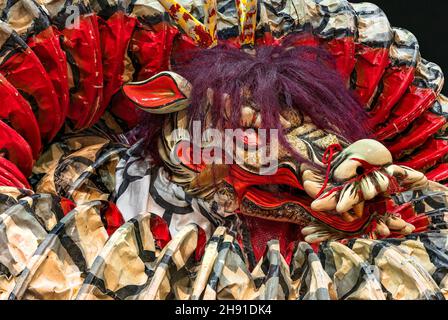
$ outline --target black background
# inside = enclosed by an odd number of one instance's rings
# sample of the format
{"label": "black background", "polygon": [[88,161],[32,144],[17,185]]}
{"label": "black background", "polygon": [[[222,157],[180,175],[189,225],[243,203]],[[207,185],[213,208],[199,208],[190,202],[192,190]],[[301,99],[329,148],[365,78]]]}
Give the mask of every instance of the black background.
{"label": "black background", "polygon": [[[31,313],[44,315],[40,318],[50,317],[60,320],[65,320],[70,313],[70,319],[81,320],[87,319],[128,320],[190,320],[201,319],[242,320],[246,319],[253,320],[263,320],[267,319],[278,320],[299,320],[314,319],[319,320],[324,319],[365,320],[374,319],[379,320],[396,319],[400,320],[417,319],[419,315],[426,319],[433,320],[446,313],[446,301],[347,301],[258,301],[185,301],[116,301],[52,301],[48,300],[40,301],[22,300],[20,301],[9,301],[1,304],[1,313],[5,319],[8,315],[12,319],[29,317]],[[205,319],[201,316],[180,316],[175,314],[176,307],[184,305],[191,306],[202,306],[218,308],[220,304],[231,305],[249,305],[270,304],[272,312],[270,315],[225,315],[209,314]]]}
{"label": "black background", "polygon": [[[417,38],[419,42],[421,55],[427,60],[438,64],[442,69],[448,78],[448,0],[368,0],[367,2],[375,3],[385,12],[392,26],[406,29],[412,32]],[[448,81],[446,80],[443,93],[448,96]],[[349,0],[350,3],[365,2],[366,1]]]}
{"label": "black background", "polygon": [[[427,319],[435,319],[446,311],[446,303],[414,301],[390,301],[386,302],[338,301],[333,302],[317,301],[291,301],[283,302],[271,302],[273,313],[270,317],[256,316],[249,317],[249,319],[305,319],[309,317],[320,319],[328,315],[328,319],[338,318],[362,320],[372,318],[384,320],[389,318],[404,319],[417,318],[418,313]],[[174,319],[201,319],[197,317],[180,317],[174,315],[175,309],[182,302],[132,301],[107,303],[106,301],[94,303],[87,301],[11,301],[1,305],[1,311],[5,318],[8,314],[16,318],[29,316],[28,312],[38,313],[59,319],[67,318],[67,312],[75,319],[83,320],[87,318],[112,319],[157,319],[161,320]],[[410,30],[419,40],[422,56],[431,61],[440,65],[448,78],[448,0],[368,0],[383,9],[387,15],[392,25]],[[218,302],[190,302],[189,305],[216,305]],[[241,316],[224,316],[217,319],[245,319]],[[446,83],[444,93],[448,95],[448,87]],[[247,302],[233,302],[241,304],[247,304]],[[350,0],[350,2],[364,2],[362,1]]]}

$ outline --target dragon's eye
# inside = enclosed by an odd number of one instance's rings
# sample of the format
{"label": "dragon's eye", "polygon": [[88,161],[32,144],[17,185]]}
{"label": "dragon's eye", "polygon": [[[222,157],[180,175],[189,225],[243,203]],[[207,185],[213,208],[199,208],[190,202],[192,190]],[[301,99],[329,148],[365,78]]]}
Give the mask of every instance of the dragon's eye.
{"label": "dragon's eye", "polygon": [[360,166],[356,168],[356,172],[359,176],[360,175],[364,174],[365,170],[364,167]]}

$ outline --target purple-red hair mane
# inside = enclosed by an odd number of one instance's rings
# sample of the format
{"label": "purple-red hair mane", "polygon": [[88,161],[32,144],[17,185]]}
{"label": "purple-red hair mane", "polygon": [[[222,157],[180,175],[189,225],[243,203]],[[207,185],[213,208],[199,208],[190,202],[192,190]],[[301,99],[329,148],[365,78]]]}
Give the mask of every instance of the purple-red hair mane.
{"label": "purple-red hair mane", "polygon": [[[251,95],[251,100],[260,111],[262,119],[261,128],[277,129],[281,132],[280,143],[285,142],[284,133],[279,120],[280,113],[286,106],[299,110],[303,115],[308,116],[317,127],[337,134],[350,142],[369,136],[365,127],[366,113],[352,92],[346,88],[346,83],[336,69],[333,57],[325,49],[307,46],[293,46],[294,37],[280,45],[276,46],[259,46],[253,54],[231,46],[218,46],[212,49],[200,49],[188,53],[189,59],[181,59],[186,62],[176,64],[173,69],[192,83],[191,104],[188,110],[191,121],[198,120],[204,122],[206,115],[207,93],[210,88],[214,94],[211,112],[213,125],[218,128],[223,126],[225,108],[223,96],[228,94],[231,102],[230,127],[240,128],[241,106],[245,103],[241,93],[243,88],[247,88]],[[155,126],[154,118],[144,120],[145,126]],[[154,127],[150,131],[155,132]]]}

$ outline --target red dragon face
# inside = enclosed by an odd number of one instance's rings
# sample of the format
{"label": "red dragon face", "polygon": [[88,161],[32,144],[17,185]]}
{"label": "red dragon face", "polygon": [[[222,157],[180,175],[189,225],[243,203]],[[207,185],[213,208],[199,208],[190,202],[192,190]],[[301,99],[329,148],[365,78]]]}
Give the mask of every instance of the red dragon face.
{"label": "red dragon face", "polygon": [[[370,228],[378,237],[387,236],[394,232],[408,234],[414,230],[413,226],[392,215],[378,216],[376,212],[390,212],[391,203],[387,198],[391,193],[416,186],[422,186],[428,183],[424,175],[409,168],[392,165],[392,156],[386,147],[377,141],[368,139],[360,140],[350,145],[338,135],[327,130],[319,129],[311,120],[299,110],[286,107],[280,111],[279,118],[286,143],[280,143],[278,137],[272,136],[268,139],[260,134],[263,121],[262,109],[247,95],[239,113],[239,127],[234,130],[228,131],[232,126],[230,117],[233,111],[229,103],[225,103],[224,119],[213,135],[205,129],[211,129],[213,124],[210,104],[213,100],[211,90],[208,90],[208,102],[204,103],[205,117],[204,128],[198,129],[200,145],[194,144],[199,141],[189,126],[191,119],[188,111],[192,86],[186,79],[173,72],[163,72],[144,82],[126,84],[123,89],[128,98],[147,111],[167,115],[158,142],[159,155],[172,174],[172,181],[183,186],[188,193],[218,204],[222,214],[227,215],[237,213],[273,221],[290,223],[298,225],[307,241],[312,242],[330,238],[340,238],[358,234]],[[228,139],[229,131],[233,135]],[[227,162],[230,157],[233,161]]]}

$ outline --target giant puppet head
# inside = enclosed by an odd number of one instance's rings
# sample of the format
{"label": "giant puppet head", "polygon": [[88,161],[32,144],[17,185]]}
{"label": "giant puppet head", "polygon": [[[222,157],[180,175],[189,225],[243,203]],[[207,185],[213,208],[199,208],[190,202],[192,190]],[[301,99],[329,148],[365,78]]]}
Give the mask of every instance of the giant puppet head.
{"label": "giant puppet head", "polygon": [[[239,214],[265,220],[297,225],[306,241],[315,242],[330,239],[340,239],[362,234],[380,238],[408,234],[416,228],[392,213],[390,195],[400,191],[427,186],[428,181],[423,174],[408,167],[394,165],[392,153],[381,143],[371,138],[372,118],[367,115],[366,106],[373,103],[365,99],[376,94],[367,87],[362,87],[362,78],[357,80],[357,93],[350,89],[355,85],[346,79],[341,62],[335,59],[335,50],[321,45],[314,37],[302,32],[300,37],[293,33],[278,39],[266,38],[255,46],[254,23],[248,14],[256,4],[249,4],[240,8],[241,30],[245,30],[240,37],[217,43],[212,27],[200,23],[178,4],[162,2],[172,16],[196,42],[200,48],[177,48],[169,71],[160,73],[144,81],[125,84],[123,90],[126,96],[149,115],[140,129],[145,132],[153,157],[169,169],[172,181],[182,186],[190,195],[199,197],[216,204],[223,215]],[[396,42],[410,41],[405,35],[398,33]],[[209,16],[206,22],[214,25]]]}

